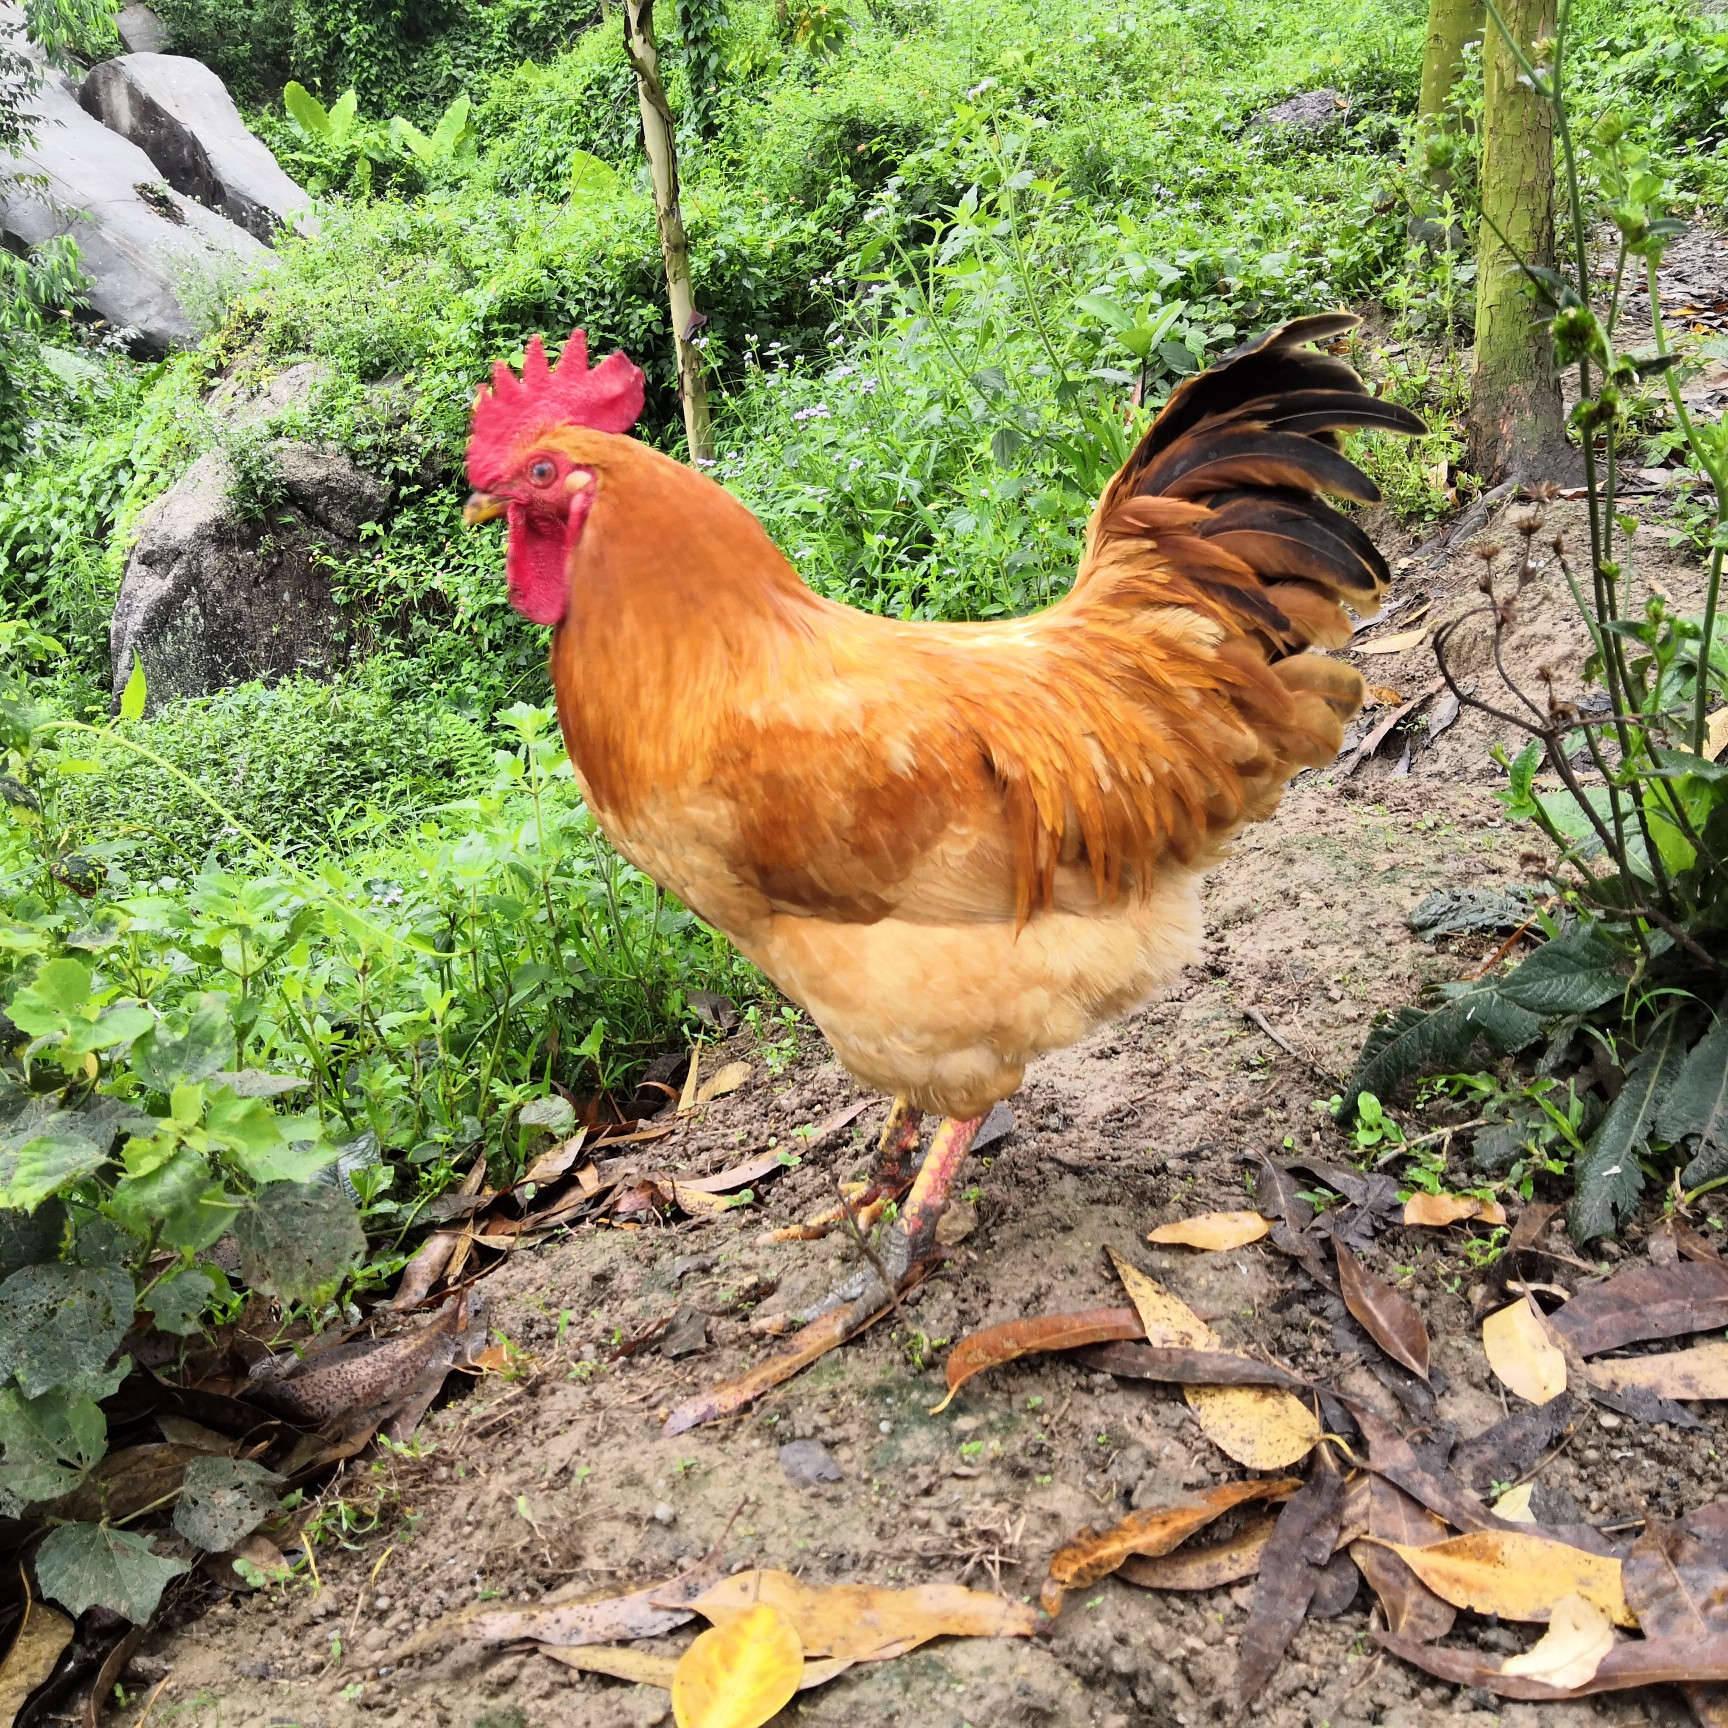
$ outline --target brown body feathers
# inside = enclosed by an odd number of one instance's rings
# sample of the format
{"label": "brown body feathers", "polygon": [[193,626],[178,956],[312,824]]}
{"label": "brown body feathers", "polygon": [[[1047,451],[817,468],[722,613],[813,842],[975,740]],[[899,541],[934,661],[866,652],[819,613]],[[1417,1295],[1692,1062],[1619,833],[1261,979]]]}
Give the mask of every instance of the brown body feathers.
{"label": "brown body feathers", "polygon": [[894,622],[825,601],[803,585],[748,512],[714,483],[631,440],[570,426],[546,442],[596,475],[593,508],[571,555],[569,608],[553,640],[553,673],[569,752],[596,816],[621,850],[726,933],[810,1012],[859,1078],[947,1115],[972,1115],[1014,1090],[1031,1055],[1073,1041],[1166,983],[1198,951],[1197,873],[1244,823],[1268,816],[1295,771],[1331,760],[1364,692],[1356,672],[1307,650],[1348,640],[1344,603],[1371,613],[1388,576],[1376,548],[1323,498],[1373,499],[1374,487],[1335,447],[1340,429],[1422,430],[1411,414],[1370,397],[1346,363],[1308,348],[1354,322],[1341,315],[1306,319],[1268,334],[1181,386],[1098,504],[1073,592],[1043,612],[1009,622],[957,625]]}

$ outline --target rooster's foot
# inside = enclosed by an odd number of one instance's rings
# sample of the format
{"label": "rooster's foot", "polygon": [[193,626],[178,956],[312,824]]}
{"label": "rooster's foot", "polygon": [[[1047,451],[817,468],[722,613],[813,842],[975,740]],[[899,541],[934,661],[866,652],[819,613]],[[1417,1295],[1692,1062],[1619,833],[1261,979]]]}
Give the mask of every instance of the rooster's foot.
{"label": "rooster's foot", "polygon": [[766,1232],[764,1240],[775,1243],[821,1239],[848,1222],[863,1232],[874,1228],[890,1204],[898,1200],[914,1180],[907,1161],[917,1144],[922,1116],[903,1096],[895,1098],[880,1136],[870,1172],[865,1182],[841,1184],[842,1201],[800,1222]]}
{"label": "rooster's foot", "polygon": [[899,1298],[927,1278],[941,1257],[936,1232],[953,1184],[984,1117],[967,1120],[945,1120],[939,1127],[898,1217],[881,1232],[879,1247],[868,1251],[870,1263],[798,1317],[807,1321],[790,1345],[739,1379],[692,1398],[670,1413],[663,1432],[667,1437],[741,1410],[833,1349],[855,1337],[898,1306]]}

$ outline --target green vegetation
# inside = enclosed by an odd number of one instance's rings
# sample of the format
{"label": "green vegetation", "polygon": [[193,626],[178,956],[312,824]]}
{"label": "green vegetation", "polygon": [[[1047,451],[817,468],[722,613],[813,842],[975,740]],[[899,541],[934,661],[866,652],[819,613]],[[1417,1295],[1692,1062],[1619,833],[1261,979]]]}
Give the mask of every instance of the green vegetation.
{"label": "green vegetation", "polygon": [[[107,1362],[137,1308],[187,1334],[240,1299],[210,1249],[232,1229],[246,1278],[315,1321],[354,1284],[387,1278],[423,1205],[478,1156],[510,1178],[534,1129],[635,1075],[694,1026],[692,990],[737,997],[784,1061],[797,1032],[732,951],[606,848],[581,806],[550,717],[544,638],[506,606],[497,537],[461,532],[461,458],[475,382],[538,331],[628,350],[650,378],[645,436],[678,453],[683,435],[654,211],[620,22],[521,0],[356,5],[353,0],[161,0],[178,47],[215,65],[287,168],[322,197],[317,237],[283,237],[269,281],[218,306],[196,351],[140,364],[77,320],[76,261],[64,248],[0,260],[0,900],[0,1302],[85,1316],[44,1368],[0,1354],[0,1516],[65,1491],[102,1455]],[[857,605],[909,617],[986,618],[1045,604],[1069,581],[1090,502],[1169,387],[1268,322],[1344,302],[1384,309],[1383,388],[1429,414],[1434,431],[1411,447],[1368,441],[1361,456],[1403,516],[1434,519],[1479,487],[1461,467],[1476,275],[1482,56],[1476,48],[1417,140],[1422,0],[1123,0],[1102,10],[1067,0],[684,2],[657,21],[678,144],[718,476],[753,508],[815,586]],[[1584,867],[1545,950],[1377,1039],[1352,1091],[1389,1099],[1404,1074],[1464,1065],[1481,1032],[1506,1051],[1530,1046],[1552,1018],[1610,1044],[1650,1103],[1626,1147],[1669,1162],[1692,1069],[1723,1041],[1694,946],[1721,955],[1723,779],[1694,754],[1712,677],[1700,623],[1618,613],[1586,591],[1618,734],[1597,798],[1539,788],[1533,756],[1512,765],[1509,804]],[[334,444],[394,489],[389,516],[333,571],[338,598],[377,627],[379,653],[323,686],[296,679],[145,712],[140,682],[110,719],[107,622],[142,512],[206,451],[221,448],[254,515],[268,517],[274,436]],[[1636,258],[1661,250],[1668,210],[1717,208],[1728,185],[1728,23],[1680,0],[1588,1],[1569,18],[1580,111],[1611,117],[1579,153],[1579,210],[1609,217]],[[1612,466],[1627,450],[1626,400],[1662,378],[1614,356],[1611,322],[1566,304],[1560,358],[1592,365],[1583,427]],[[1609,1155],[1579,1096],[1502,1079],[1491,1108],[1534,1125],[1513,1179]],[[260,381],[304,360],[318,370],[308,399],[242,430],[210,405],[217,380]],[[1251,125],[1259,109],[1322,85],[1342,93],[1337,124],[1316,133]],[[1650,401],[1642,428],[1723,481],[1721,438]],[[15,134],[22,61],[0,55],[0,146]],[[1532,726],[1551,764],[1579,748],[1576,716]],[[1601,505],[1588,591],[1625,532]],[[61,40],[90,53],[107,22],[98,6]],[[1397,1143],[1383,1112],[1357,1132],[1365,1152]],[[1634,1193],[1628,1158],[1599,1209]],[[1721,511],[1696,524],[1720,564]]]}
{"label": "green vegetation", "polygon": [[[1677,1166],[1676,1193],[1690,1197],[1728,1181],[1728,734],[1728,634],[1720,607],[1728,527],[1728,421],[1694,418],[1681,392],[1655,277],[1664,253],[1686,226],[1671,214],[1673,188],[1618,112],[1580,129],[1565,93],[1566,7],[1561,7],[1557,47],[1541,67],[1530,63],[1491,6],[1503,50],[1519,62],[1561,150],[1561,187],[1573,211],[1571,252],[1558,271],[1524,263],[1549,317],[1558,363],[1579,368],[1582,399],[1572,414],[1588,486],[1588,547],[1552,540],[1553,562],[1590,634],[1588,674],[1602,698],[1597,711],[1557,696],[1551,669],[1528,689],[1508,672],[1499,650],[1513,597],[1536,573],[1541,510],[1513,522],[1517,549],[1485,557],[1481,584],[1499,678],[1492,693],[1460,687],[1447,656],[1464,618],[1445,625],[1435,642],[1442,673],[1456,698],[1514,725],[1531,740],[1507,767],[1506,810],[1541,833],[1558,854],[1556,911],[1542,914],[1543,945],[1513,968],[1443,988],[1437,1007],[1405,1010],[1370,1037],[1341,1106],[1356,1118],[1407,1075],[1461,1064],[1480,1042],[1507,1056],[1547,1043],[1538,1071],[1551,1077],[1577,1046],[1606,1056],[1560,1103],[1552,1078],[1514,1089],[1488,1088],[1490,1129],[1474,1145],[1483,1168],[1523,1170],[1531,1159],[1571,1168],[1570,1230],[1580,1244],[1613,1231],[1646,1189]],[[1637,519],[1614,509],[1620,470],[1637,447],[1630,406],[1648,378],[1666,382],[1678,447],[1712,496],[1698,530],[1708,562],[1702,614],[1681,616],[1659,585],[1635,601]],[[1622,351],[1616,339],[1630,278],[1648,288],[1654,340],[1641,356]],[[1599,292],[1588,239],[1599,224],[1619,236],[1614,275]]]}

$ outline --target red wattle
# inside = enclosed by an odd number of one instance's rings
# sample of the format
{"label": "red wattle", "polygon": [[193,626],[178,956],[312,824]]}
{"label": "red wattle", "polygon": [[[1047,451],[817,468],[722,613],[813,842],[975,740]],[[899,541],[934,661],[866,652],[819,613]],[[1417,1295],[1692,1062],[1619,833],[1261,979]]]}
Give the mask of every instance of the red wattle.
{"label": "red wattle", "polygon": [[520,506],[512,505],[507,513],[506,571],[510,604],[535,624],[554,626],[560,623],[568,606],[570,532],[572,523],[532,515]]}

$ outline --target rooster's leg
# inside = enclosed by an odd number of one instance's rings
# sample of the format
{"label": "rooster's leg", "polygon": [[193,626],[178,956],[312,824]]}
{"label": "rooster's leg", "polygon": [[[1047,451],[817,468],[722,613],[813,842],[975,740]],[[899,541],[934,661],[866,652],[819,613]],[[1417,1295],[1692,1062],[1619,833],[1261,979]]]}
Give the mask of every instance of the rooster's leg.
{"label": "rooster's leg", "polygon": [[890,1201],[897,1200],[913,1179],[905,1164],[917,1144],[922,1116],[903,1095],[895,1097],[880,1136],[871,1169],[864,1183],[845,1185],[845,1205],[832,1206],[797,1224],[770,1231],[766,1240],[777,1242],[820,1239],[846,1221],[848,1210],[858,1227],[872,1229]]}
{"label": "rooster's leg", "polygon": [[878,1248],[865,1250],[870,1263],[819,1303],[793,1317],[806,1323],[793,1343],[740,1378],[687,1400],[670,1413],[662,1432],[668,1437],[741,1410],[772,1387],[783,1383],[828,1352],[856,1336],[898,1306],[898,1296],[919,1284],[930,1270],[937,1253],[936,1227],[948,1203],[950,1191],[984,1119],[980,1116],[969,1120],[945,1119],[938,1128],[899,1215],[881,1234]]}

